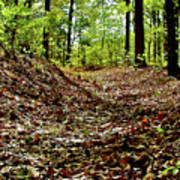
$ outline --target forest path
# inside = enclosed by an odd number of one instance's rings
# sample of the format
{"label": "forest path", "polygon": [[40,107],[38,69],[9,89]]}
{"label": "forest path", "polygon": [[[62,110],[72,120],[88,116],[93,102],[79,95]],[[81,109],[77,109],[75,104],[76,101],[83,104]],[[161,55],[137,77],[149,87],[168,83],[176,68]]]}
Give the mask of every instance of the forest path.
{"label": "forest path", "polygon": [[[56,179],[75,178],[80,179],[85,176],[88,179],[131,179],[131,177],[137,177],[141,178],[150,173],[157,177],[166,166],[167,162],[173,166],[180,157],[178,149],[180,144],[179,139],[180,82],[174,79],[166,77],[166,72],[157,72],[151,68],[136,70],[129,68],[105,68],[101,70],[93,72],[76,72],[72,69],[68,70],[66,68],[65,73],[74,84],[67,81],[57,67],[40,60],[34,59],[20,59],[16,62],[10,59],[0,58],[0,125],[1,129],[0,146],[1,151],[0,158],[0,175],[9,179],[14,178],[32,177],[38,179]],[[87,93],[84,93],[83,89],[87,89],[91,93],[95,95],[94,98]]]}
{"label": "forest path", "polygon": [[[163,114],[167,114],[175,109],[180,110],[180,86],[179,81],[173,78],[167,77],[167,71],[159,71],[154,68],[148,68],[135,70],[133,67],[122,67],[118,68],[114,67],[109,68],[105,68],[101,70],[91,71],[85,71],[81,70],[75,71],[71,70],[67,70],[67,75],[68,73],[70,79],[75,82],[80,86],[96,95],[106,102],[109,102],[109,106],[113,110],[110,110],[113,114],[109,120],[115,120],[116,122],[120,120],[121,124],[124,117],[129,123],[132,119],[134,125],[136,119],[141,120],[144,118],[152,118],[155,114],[159,113]],[[112,108],[110,105],[114,105]]]}

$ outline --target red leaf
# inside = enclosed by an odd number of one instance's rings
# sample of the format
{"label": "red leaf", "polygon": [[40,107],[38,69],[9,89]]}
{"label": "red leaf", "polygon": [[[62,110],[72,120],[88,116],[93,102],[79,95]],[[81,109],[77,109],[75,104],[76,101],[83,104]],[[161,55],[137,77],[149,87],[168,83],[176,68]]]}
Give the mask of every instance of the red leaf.
{"label": "red leaf", "polygon": [[70,178],[74,173],[70,172],[66,171],[68,170],[63,169],[62,171],[61,169],[61,175],[64,177]]}
{"label": "red leaf", "polygon": [[2,90],[2,94],[3,93],[8,91],[8,88],[3,88]]}
{"label": "red leaf", "polygon": [[54,172],[54,170],[52,166],[49,166],[47,173],[50,177]]}
{"label": "red leaf", "polygon": [[4,139],[0,137],[0,142],[4,142]]}
{"label": "red leaf", "polygon": [[157,115],[157,120],[161,121],[164,117],[164,116],[163,112],[159,111]]}
{"label": "red leaf", "polygon": [[122,96],[118,96],[117,100],[119,101],[122,100],[123,97]]}
{"label": "red leaf", "polygon": [[135,135],[135,128],[133,127],[131,127],[131,131],[132,135]]}
{"label": "red leaf", "polygon": [[108,92],[112,90],[112,88],[111,87],[107,87],[105,91]]}
{"label": "red leaf", "polygon": [[40,124],[40,122],[34,120],[32,123],[33,124],[36,126],[39,126]]}
{"label": "red leaf", "polygon": [[69,119],[70,121],[74,121],[75,117],[71,115],[70,115]]}
{"label": "red leaf", "polygon": [[66,125],[66,130],[69,131],[73,129],[68,125]]}
{"label": "red leaf", "polygon": [[149,123],[148,119],[147,118],[143,118],[141,122],[141,125],[143,130],[147,128]]}
{"label": "red leaf", "polygon": [[35,135],[33,139],[34,143],[38,143],[40,139],[38,135]]}
{"label": "red leaf", "polygon": [[141,122],[141,124],[143,127],[149,124],[147,123],[149,122],[147,118],[143,118]]}
{"label": "red leaf", "polygon": [[58,109],[56,112],[57,115],[61,117],[63,114],[63,113],[62,109]]}
{"label": "red leaf", "polygon": [[128,161],[126,159],[122,159],[118,162],[121,164],[127,164]]}
{"label": "red leaf", "polygon": [[4,114],[1,110],[0,113],[0,118],[4,116]]}

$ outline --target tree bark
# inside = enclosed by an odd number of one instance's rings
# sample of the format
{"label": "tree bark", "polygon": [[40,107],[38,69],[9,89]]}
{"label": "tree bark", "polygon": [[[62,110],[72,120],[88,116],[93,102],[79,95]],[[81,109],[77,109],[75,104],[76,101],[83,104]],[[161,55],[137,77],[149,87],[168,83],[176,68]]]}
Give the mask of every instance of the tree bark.
{"label": "tree bark", "polygon": [[[49,33],[47,28],[44,28],[44,34],[43,32],[44,39],[43,44],[45,51],[45,57],[48,61],[49,59]],[[50,12],[50,0],[45,0],[45,10],[46,12]]]}
{"label": "tree bark", "polygon": [[28,8],[32,8],[32,0],[27,0],[24,4],[25,6],[28,5]]}
{"label": "tree bark", "polygon": [[[149,63],[151,62],[151,43],[152,41],[151,36],[148,40],[148,44],[147,55]],[[149,18],[149,22],[150,30],[152,30],[152,25],[151,18]]]}
{"label": "tree bark", "polygon": [[143,55],[144,53],[144,28],[143,11],[143,0],[135,0],[135,61],[137,64],[138,65],[143,67],[147,66],[146,65]]}
{"label": "tree bark", "polygon": [[104,49],[105,44],[106,32],[104,23],[105,23],[104,13],[104,9],[105,1],[103,0],[101,0],[101,11],[102,9],[101,16],[101,20],[102,18],[101,23],[103,27],[103,29],[101,41],[101,48]]}
{"label": "tree bark", "polygon": [[28,7],[31,8],[32,8],[32,1],[30,0],[28,0]]}
{"label": "tree bark", "polygon": [[[126,50],[125,54],[127,55],[129,53],[130,47],[130,14],[129,10],[126,14],[126,37],[125,50]],[[126,6],[129,6],[130,2],[130,0],[126,0]]]}
{"label": "tree bark", "polygon": [[[16,55],[15,51],[15,47],[16,33],[16,25],[15,27],[12,31],[12,37],[11,41],[12,47],[12,52],[14,60],[17,60],[16,56],[15,53]],[[19,2],[18,1],[18,0],[15,0],[14,2],[17,7]],[[15,15],[14,20],[17,21],[17,15]]]}
{"label": "tree bark", "polygon": [[[168,34],[166,31],[164,37],[163,49],[164,61],[168,61]],[[167,16],[165,11],[163,14],[163,25],[164,29],[167,29],[167,25],[166,20],[167,22]]]}
{"label": "tree bark", "polygon": [[15,4],[18,5],[18,0],[15,0]]}
{"label": "tree bark", "polygon": [[178,27],[178,23],[177,10],[174,5],[173,0],[166,0],[165,3],[166,17],[167,23],[168,39],[167,37],[168,45],[168,75],[171,76],[177,77],[180,72],[178,65],[178,45],[176,28]]}
{"label": "tree bark", "polygon": [[157,56],[157,40],[156,27],[156,22],[157,24],[156,19],[156,11],[154,11],[152,12],[153,22],[154,35],[153,42],[153,48],[154,62],[156,62]]}
{"label": "tree bark", "polygon": [[[158,59],[158,64],[161,60],[161,35],[160,31],[158,31],[157,44],[158,45],[157,49]],[[157,27],[159,28],[161,23],[160,16],[160,11],[158,11],[157,16]]]}
{"label": "tree bark", "polygon": [[70,59],[71,53],[71,40],[72,28],[73,22],[72,23],[73,19],[74,4],[74,0],[72,0],[70,1],[69,16],[69,21],[68,30],[67,45],[67,53],[66,60],[68,64]]}

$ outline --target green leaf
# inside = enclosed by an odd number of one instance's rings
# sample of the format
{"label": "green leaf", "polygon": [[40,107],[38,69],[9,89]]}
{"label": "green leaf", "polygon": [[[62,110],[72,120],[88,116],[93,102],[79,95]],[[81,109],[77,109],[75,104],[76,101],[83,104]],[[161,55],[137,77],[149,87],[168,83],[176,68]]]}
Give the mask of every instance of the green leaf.
{"label": "green leaf", "polygon": [[164,175],[169,171],[175,167],[169,166],[171,167],[169,167],[162,171],[162,175]]}
{"label": "green leaf", "polygon": [[4,4],[1,0],[0,2],[0,6],[3,6]]}
{"label": "green leaf", "polygon": [[102,122],[104,120],[101,118],[96,119],[99,121],[97,122]]}
{"label": "green leaf", "polygon": [[164,81],[169,81],[170,79],[170,77],[168,75],[165,79],[164,77]]}
{"label": "green leaf", "polygon": [[178,160],[176,164],[177,166],[180,165],[180,160]]}
{"label": "green leaf", "polygon": [[165,132],[164,129],[160,128],[157,128],[157,132],[160,133],[164,133]]}
{"label": "green leaf", "polygon": [[174,168],[176,169],[173,169],[172,173],[174,176],[178,174],[179,173],[179,169],[178,168]]}
{"label": "green leaf", "polygon": [[33,138],[29,136],[25,136],[27,137],[24,139],[26,139],[26,143],[28,143],[28,144],[33,142]]}
{"label": "green leaf", "polygon": [[86,129],[84,129],[84,134],[86,135],[88,135],[92,132]]}
{"label": "green leaf", "polygon": [[72,97],[67,97],[68,102],[69,101],[72,101]]}
{"label": "green leaf", "polygon": [[160,91],[156,91],[154,94],[156,97],[160,95],[162,93]]}

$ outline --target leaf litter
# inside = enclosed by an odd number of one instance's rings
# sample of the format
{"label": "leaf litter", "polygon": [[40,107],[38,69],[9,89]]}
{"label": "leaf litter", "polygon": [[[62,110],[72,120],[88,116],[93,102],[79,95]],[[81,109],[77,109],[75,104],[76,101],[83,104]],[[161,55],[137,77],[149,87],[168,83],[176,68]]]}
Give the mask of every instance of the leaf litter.
{"label": "leaf litter", "polygon": [[152,68],[140,69],[136,70],[130,67],[110,68],[105,68],[100,70],[88,72],[72,69],[66,69],[65,74],[54,65],[38,59],[20,58],[16,61],[1,57],[0,62],[0,179],[110,179],[115,180],[146,179],[180,179],[179,165],[177,165],[180,159],[180,81],[173,78],[167,78],[167,71],[157,72]]}

